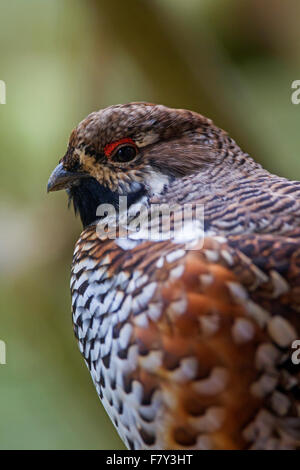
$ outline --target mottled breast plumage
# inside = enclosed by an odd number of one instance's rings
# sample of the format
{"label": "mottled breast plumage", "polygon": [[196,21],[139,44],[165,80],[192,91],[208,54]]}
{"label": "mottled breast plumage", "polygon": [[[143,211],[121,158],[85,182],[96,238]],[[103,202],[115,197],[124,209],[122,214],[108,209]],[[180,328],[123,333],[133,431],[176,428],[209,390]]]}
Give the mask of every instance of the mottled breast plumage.
{"label": "mottled breast plumage", "polygon": [[142,242],[132,250],[123,250],[113,241],[100,243],[93,226],[83,233],[75,251],[71,284],[75,333],[102,402],[127,446],[136,449],[182,449],[295,448],[299,446],[299,369],[291,363],[290,346],[299,335],[300,323],[300,302],[297,272],[300,265],[299,239],[285,239],[263,236],[258,237],[206,238],[203,249],[186,252],[183,247],[167,242]]}

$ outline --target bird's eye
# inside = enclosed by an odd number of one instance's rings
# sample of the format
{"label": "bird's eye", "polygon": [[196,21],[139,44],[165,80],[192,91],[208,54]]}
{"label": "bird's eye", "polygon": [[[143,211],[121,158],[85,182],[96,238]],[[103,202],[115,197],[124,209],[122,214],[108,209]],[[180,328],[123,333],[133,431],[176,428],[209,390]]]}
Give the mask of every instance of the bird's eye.
{"label": "bird's eye", "polygon": [[117,162],[128,162],[134,159],[137,154],[137,148],[135,144],[132,139],[127,138],[107,145],[103,151],[108,159]]}
{"label": "bird's eye", "polygon": [[133,159],[136,155],[136,148],[130,145],[126,145],[119,147],[114,153],[112,157],[113,162],[114,161],[123,162],[127,162]]}

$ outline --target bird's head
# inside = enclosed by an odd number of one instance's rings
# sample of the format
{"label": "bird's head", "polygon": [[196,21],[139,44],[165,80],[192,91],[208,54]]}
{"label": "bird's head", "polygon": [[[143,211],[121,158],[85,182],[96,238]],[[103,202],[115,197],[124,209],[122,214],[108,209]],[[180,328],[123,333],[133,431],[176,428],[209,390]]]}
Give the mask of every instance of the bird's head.
{"label": "bird's head", "polygon": [[67,152],[49,178],[48,191],[66,189],[76,209],[80,214],[84,227],[96,220],[96,209],[100,203],[112,203],[117,207],[120,194],[127,197],[129,205],[143,196],[149,197],[162,193],[174,179],[180,178],[199,171],[204,167],[216,163],[223,141],[228,135],[214,126],[210,120],[194,112],[146,103],[131,103],[123,105],[115,105],[91,114],[78,125],[71,133]]}

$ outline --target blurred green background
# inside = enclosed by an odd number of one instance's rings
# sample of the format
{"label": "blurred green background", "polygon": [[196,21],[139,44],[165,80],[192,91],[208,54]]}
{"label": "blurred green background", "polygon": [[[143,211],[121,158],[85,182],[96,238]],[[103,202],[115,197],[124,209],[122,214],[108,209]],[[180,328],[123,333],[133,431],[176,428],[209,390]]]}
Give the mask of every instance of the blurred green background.
{"label": "blurred green background", "polygon": [[157,102],[176,107],[190,108],[210,117],[220,126],[228,130],[241,146],[271,171],[300,180],[299,137],[300,107],[291,104],[291,82],[300,78],[300,2],[296,0],[106,0],[0,0],[0,79],[7,83],[7,103],[0,106],[0,224],[0,338],[7,344],[7,364],[0,367],[0,449],[40,449],[119,449],[124,448],[99,402],[87,369],[82,361],[73,335],[70,311],[69,278],[73,247],[81,229],[79,222],[67,208],[66,194],[46,194],[46,185],[49,174],[65,151],[71,129],[90,112],[112,104],[139,100]]}

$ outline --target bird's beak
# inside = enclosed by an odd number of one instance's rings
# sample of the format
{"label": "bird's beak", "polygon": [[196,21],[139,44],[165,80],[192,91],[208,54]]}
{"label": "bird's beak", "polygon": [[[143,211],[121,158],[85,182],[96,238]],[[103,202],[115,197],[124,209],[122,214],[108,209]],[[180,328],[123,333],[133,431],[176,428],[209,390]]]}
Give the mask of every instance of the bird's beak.
{"label": "bird's beak", "polygon": [[47,186],[47,192],[55,191],[68,188],[77,180],[87,175],[83,173],[75,172],[68,171],[63,168],[63,164],[59,163],[53,171],[50,176]]}

